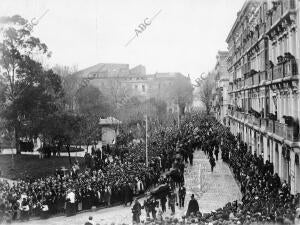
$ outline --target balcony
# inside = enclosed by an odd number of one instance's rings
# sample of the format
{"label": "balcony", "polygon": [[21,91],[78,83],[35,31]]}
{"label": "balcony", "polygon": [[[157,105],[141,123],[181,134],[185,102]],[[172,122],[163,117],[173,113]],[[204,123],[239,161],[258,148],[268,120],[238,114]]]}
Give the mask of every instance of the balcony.
{"label": "balcony", "polygon": [[251,123],[253,122],[251,122],[252,120],[251,115],[247,113],[246,114],[245,112],[244,117],[246,121],[246,122]]}
{"label": "balcony", "polygon": [[257,73],[253,75],[253,85],[259,85],[260,83],[260,75],[261,74]]}
{"label": "balcony", "polygon": [[260,72],[259,75],[259,82],[263,81],[268,80],[267,75],[268,74],[264,71],[265,72]]}
{"label": "balcony", "polygon": [[242,113],[241,112],[237,112],[237,117],[239,120],[243,120],[244,118]]}
{"label": "balcony", "polygon": [[269,120],[265,118],[261,118],[261,128],[266,129],[267,129],[268,121]]}
{"label": "balcony", "polygon": [[273,78],[273,68],[269,69],[267,71],[267,80],[272,80]]}
{"label": "balcony", "polygon": [[282,72],[284,72],[284,68],[283,64],[279,64],[275,66],[274,65],[273,76],[273,80],[277,79],[282,78],[284,77],[284,73]]}
{"label": "balcony", "polygon": [[252,121],[253,125],[260,127],[260,118],[258,118],[254,116],[252,116]]}
{"label": "balcony", "polygon": [[286,125],[281,123],[277,121],[275,121],[274,124],[274,133],[279,136],[284,138],[285,136],[285,127]]}
{"label": "balcony", "polygon": [[272,120],[268,120],[267,123],[267,131],[271,133],[275,132],[274,131],[274,121]]}
{"label": "balcony", "polygon": [[250,86],[254,85],[253,84],[253,77],[251,76],[247,78],[246,77],[245,84],[245,85]]}
{"label": "balcony", "polygon": [[287,76],[297,75],[298,71],[297,70],[297,63],[295,59],[293,58],[289,59],[284,63],[284,75]]}
{"label": "balcony", "polygon": [[285,138],[290,141],[295,142],[300,140],[299,135],[299,128],[298,128],[295,126],[286,126],[285,133],[285,135],[286,133]]}

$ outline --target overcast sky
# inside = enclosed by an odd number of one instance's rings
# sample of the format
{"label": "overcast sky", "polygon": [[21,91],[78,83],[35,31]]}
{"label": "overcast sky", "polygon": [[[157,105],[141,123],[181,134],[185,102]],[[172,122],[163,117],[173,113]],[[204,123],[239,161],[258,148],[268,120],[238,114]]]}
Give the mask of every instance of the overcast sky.
{"label": "overcast sky", "polygon": [[[216,62],[216,55],[218,50],[226,50],[227,46],[225,40],[236,18],[237,12],[242,7],[244,0],[75,0],[0,0],[0,16],[8,16],[18,14],[30,20],[41,16],[48,10],[47,14],[41,19],[39,24],[34,29],[34,35],[39,37],[44,42],[52,52],[52,56],[48,63],[50,65],[59,64],[71,66],[77,64],[80,70],[98,63],[128,63],[132,67],[141,64],[145,66],[147,73],[164,72],[181,72],[186,75],[190,74],[191,78],[195,79],[202,73],[213,69]],[[135,30],[146,18],[150,18],[159,13],[148,27],[126,46],[127,42],[136,34]]]}

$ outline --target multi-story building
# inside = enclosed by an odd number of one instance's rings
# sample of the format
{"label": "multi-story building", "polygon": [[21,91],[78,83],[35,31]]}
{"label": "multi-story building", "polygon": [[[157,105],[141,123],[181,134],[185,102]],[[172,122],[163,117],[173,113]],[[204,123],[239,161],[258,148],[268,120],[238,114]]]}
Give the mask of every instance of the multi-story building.
{"label": "multi-story building", "polygon": [[299,25],[300,18],[299,10],[300,0],[254,1],[247,0],[238,14],[237,18],[227,37],[228,49],[229,53],[227,60],[230,84],[229,91],[230,106],[228,111],[229,125],[232,133],[240,136],[247,144],[249,151],[262,155],[264,159],[272,162],[274,166],[274,172],[278,173],[282,181],[286,181],[290,184],[291,194],[300,193],[300,168],[299,164],[300,148],[299,123],[300,102],[299,91],[300,40]]}
{"label": "multi-story building", "polygon": [[215,116],[221,123],[226,124],[226,117],[228,106],[228,96],[229,78],[229,74],[227,70],[227,60],[228,52],[226,51],[218,51],[218,53],[216,57],[217,62],[215,66],[214,71],[215,77],[214,75],[215,86],[213,91],[214,95],[213,104],[213,108],[215,115]]}
{"label": "multi-story building", "polygon": [[104,95],[108,95],[112,97],[117,101],[121,98],[130,98],[134,96],[143,101],[152,98],[163,100],[167,103],[167,112],[174,113],[178,113],[178,104],[171,97],[173,85],[177,78],[186,78],[190,83],[190,78],[185,76],[180,73],[158,73],[147,75],[145,67],[140,65],[130,69],[128,64],[107,64],[101,63],[94,66],[87,68],[76,73],[74,75],[82,81],[79,85],[85,85],[89,84],[99,88]]}

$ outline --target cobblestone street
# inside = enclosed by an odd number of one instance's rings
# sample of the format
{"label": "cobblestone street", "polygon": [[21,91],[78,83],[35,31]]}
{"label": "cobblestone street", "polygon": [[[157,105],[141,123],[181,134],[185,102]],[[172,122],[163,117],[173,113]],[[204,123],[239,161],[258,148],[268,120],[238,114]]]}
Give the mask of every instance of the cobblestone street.
{"label": "cobblestone street", "polygon": [[[229,167],[221,160],[217,161],[213,174],[210,170],[210,165],[207,158],[203,152],[196,151],[194,157],[194,165],[192,166],[188,165],[185,172],[185,185],[187,189],[187,193],[185,201],[185,207],[181,209],[176,208],[175,218],[181,217],[185,214],[191,194],[195,194],[196,199],[198,200],[200,211],[203,213],[212,211],[225,205],[227,202],[241,199],[241,194],[237,184],[233,177]],[[45,225],[69,224],[80,225],[84,224],[87,220],[89,216],[93,216],[95,222],[102,224],[110,224],[112,220],[117,223],[130,223],[131,225],[132,219],[131,208],[129,207],[118,206],[116,207],[102,209],[95,212],[84,212],[71,217],[60,216],[41,221],[42,220],[32,220],[25,224],[38,225],[42,223]],[[143,209],[141,219],[145,221],[145,212]],[[170,217],[170,211],[168,208],[165,216]],[[139,200],[142,204],[143,199]]]}

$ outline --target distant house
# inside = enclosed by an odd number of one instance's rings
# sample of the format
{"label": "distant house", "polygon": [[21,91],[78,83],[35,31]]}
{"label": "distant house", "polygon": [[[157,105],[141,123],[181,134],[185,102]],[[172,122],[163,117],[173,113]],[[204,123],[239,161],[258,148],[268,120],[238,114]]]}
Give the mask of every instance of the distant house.
{"label": "distant house", "polygon": [[100,117],[99,124],[101,128],[101,136],[102,146],[104,145],[111,144],[115,144],[116,138],[119,133],[119,125],[123,123],[122,122],[113,117],[109,117],[107,118],[101,119]]}
{"label": "distant house", "polygon": [[78,85],[80,87],[88,85],[92,85],[100,89],[105,96],[114,96],[122,93],[122,97],[128,98],[135,97],[142,101],[153,98],[165,101],[167,105],[167,112],[175,113],[178,111],[178,107],[177,103],[170,99],[169,92],[171,92],[173,83],[180,77],[184,77],[190,81],[190,77],[185,77],[182,73],[175,72],[147,74],[145,66],[141,65],[131,68],[130,69],[129,64],[109,63],[100,63],[95,65],[74,73],[73,76],[81,80]]}

